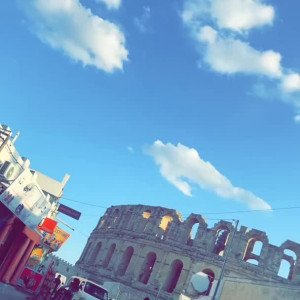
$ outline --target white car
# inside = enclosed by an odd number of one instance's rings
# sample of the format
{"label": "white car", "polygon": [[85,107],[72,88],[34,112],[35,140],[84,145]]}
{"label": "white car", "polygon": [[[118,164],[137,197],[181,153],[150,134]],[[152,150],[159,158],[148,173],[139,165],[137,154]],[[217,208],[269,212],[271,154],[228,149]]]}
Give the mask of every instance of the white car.
{"label": "white car", "polygon": [[[85,278],[80,277],[76,276],[72,276],[67,282],[66,286],[59,289],[57,293],[54,297],[54,299],[62,299],[83,300],[110,300],[108,292],[105,288],[100,285]],[[79,287],[76,291],[72,291],[72,295],[70,299],[65,293],[69,294],[68,291],[72,290],[70,287],[74,279],[80,282]]]}

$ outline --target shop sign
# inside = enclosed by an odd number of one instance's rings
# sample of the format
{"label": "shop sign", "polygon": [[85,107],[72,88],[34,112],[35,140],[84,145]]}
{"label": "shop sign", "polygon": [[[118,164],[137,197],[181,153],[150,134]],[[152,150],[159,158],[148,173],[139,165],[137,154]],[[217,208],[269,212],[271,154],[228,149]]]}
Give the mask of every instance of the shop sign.
{"label": "shop sign", "polygon": [[39,225],[39,229],[48,233],[51,233],[52,234],[57,225],[57,221],[54,220],[49,218],[45,218],[42,223],[42,224]]}
{"label": "shop sign", "polygon": [[18,285],[22,286],[27,290],[33,292],[35,292],[42,281],[43,277],[43,275],[36,272],[28,268],[25,268],[22,273],[18,281]]}
{"label": "shop sign", "polygon": [[54,230],[53,234],[45,233],[43,233],[43,243],[48,246],[50,247],[51,251],[57,251],[62,245],[70,236],[70,234],[63,230],[59,227],[57,226]]}
{"label": "shop sign", "polygon": [[38,267],[40,263],[41,263],[45,253],[45,249],[40,245],[37,245],[33,250],[27,262],[26,267],[31,268],[29,269],[34,269]]}
{"label": "shop sign", "polygon": [[48,213],[50,211],[51,205],[48,199],[43,192],[39,187],[35,180],[35,176],[31,173],[29,169],[26,169],[12,182],[0,196],[0,201],[9,209],[27,226],[33,230],[37,229],[38,226],[41,221]]}
{"label": "shop sign", "polygon": [[81,212],[80,212],[65,205],[61,204],[60,204],[58,208],[58,212],[60,212],[73,218],[77,220],[79,220],[80,216],[81,216]]}

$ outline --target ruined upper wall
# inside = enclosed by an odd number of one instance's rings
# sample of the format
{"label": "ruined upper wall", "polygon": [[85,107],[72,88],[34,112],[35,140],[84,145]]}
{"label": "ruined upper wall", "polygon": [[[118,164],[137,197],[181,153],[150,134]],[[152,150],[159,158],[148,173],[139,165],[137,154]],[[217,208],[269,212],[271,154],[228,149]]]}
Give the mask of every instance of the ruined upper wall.
{"label": "ruined upper wall", "polygon": [[[280,280],[278,273],[283,260],[289,263],[290,267],[288,278],[291,282],[300,282],[300,244],[288,240],[278,247],[270,244],[266,233],[262,231],[241,226],[235,233],[232,223],[222,220],[216,223],[212,228],[208,228],[207,224],[202,216],[198,214],[190,214],[188,218],[183,220],[180,213],[173,209],[141,205],[122,205],[109,207],[106,212],[97,225],[92,234],[95,235],[118,231],[118,233],[122,232],[126,235],[133,235],[137,237],[172,245],[180,250],[188,251],[192,249],[194,253],[202,254],[202,256],[215,258],[220,257],[221,261],[223,255],[229,251],[230,262],[235,262],[237,266],[245,266],[245,269],[255,272],[260,268],[272,278]],[[229,245],[233,236],[231,248]]]}

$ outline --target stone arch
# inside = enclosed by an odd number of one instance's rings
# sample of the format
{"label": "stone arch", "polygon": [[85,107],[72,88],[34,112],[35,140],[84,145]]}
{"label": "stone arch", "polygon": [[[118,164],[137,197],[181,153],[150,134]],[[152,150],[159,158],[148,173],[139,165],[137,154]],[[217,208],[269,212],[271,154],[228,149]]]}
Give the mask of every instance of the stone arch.
{"label": "stone arch", "polygon": [[141,283],[146,284],[148,283],[150,277],[155,263],[157,258],[157,256],[155,252],[149,252],[146,257],[141,269],[140,274],[138,279]]}
{"label": "stone arch", "polygon": [[282,277],[289,280],[293,280],[296,274],[295,273],[296,262],[297,262],[299,258],[298,253],[299,255],[300,246],[293,242],[287,241],[280,247],[282,251],[282,256],[280,265],[278,273],[278,276]]}
{"label": "stone arch", "polygon": [[89,254],[89,260],[88,258],[89,263],[96,263],[97,257],[102,246],[102,242],[100,240],[96,245],[91,252],[90,256]]}
{"label": "stone arch", "polygon": [[125,274],[127,270],[131,260],[134,252],[134,248],[131,246],[130,246],[126,248],[125,252],[124,252],[120,263],[118,267],[117,274],[117,275],[121,276],[125,275]]}
{"label": "stone arch", "polygon": [[260,259],[264,244],[268,243],[268,241],[265,235],[266,234],[252,234],[248,239],[248,241],[244,252],[243,259],[245,261],[252,264],[257,265],[259,264]]}
{"label": "stone arch", "polygon": [[170,267],[169,273],[165,281],[164,287],[163,290],[169,293],[172,293],[176,287],[177,284],[181,273],[183,268],[183,263],[181,260],[177,259],[175,259],[172,263]]}
{"label": "stone arch", "polygon": [[202,217],[198,215],[191,214],[185,222],[185,224],[187,235],[187,239],[186,244],[189,245],[193,245],[193,241],[194,241],[197,235],[199,235],[198,230],[199,232],[200,228],[205,228],[206,226],[206,224]]}
{"label": "stone arch", "polygon": [[165,232],[167,231],[170,225],[170,224],[173,220],[173,218],[172,214],[164,214],[166,215],[162,216],[161,221],[159,227],[160,228]]}
{"label": "stone arch", "polygon": [[292,280],[294,280],[299,273],[297,275],[296,266],[296,265],[299,266],[300,260],[300,245],[292,241],[288,240],[287,240],[279,247],[282,251],[282,260],[286,260],[289,264],[290,265],[289,272],[287,278],[287,279]]}
{"label": "stone arch", "polygon": [[145,219],[149,219],[152,215],[152,214],[151,210],[148,209],[146,210],[142,213],[142,217]]}
{"label": "stone arch", "polygon": [[109,248],[105,258],[103,261],[102,266],[105,268],[107,268],[115,251],[116,247],[116,245],[114,242]]}
{"label": "stone arch", "polygon": [[230,231],[230,230],[227,225],[220,225],[216,231],[214,248],[213,251],[216,254],[220,256],[223,256],[224,252],[225,249],[229,239]]}

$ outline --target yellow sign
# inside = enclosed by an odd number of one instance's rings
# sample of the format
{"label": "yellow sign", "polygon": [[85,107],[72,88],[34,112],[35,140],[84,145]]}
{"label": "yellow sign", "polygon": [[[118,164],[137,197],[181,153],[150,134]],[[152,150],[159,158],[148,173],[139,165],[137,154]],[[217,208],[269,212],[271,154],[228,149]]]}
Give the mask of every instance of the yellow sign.
{"label": "yellow sign", "polygon": [[63,230],[59,227],[57,226],[54,230],[53,234],[46,233],[44,236],[43,243],[49,246],[53,251],[57,251],[65,241],[69,238],[70,234]]}

